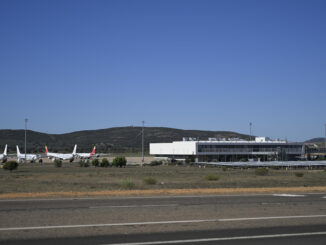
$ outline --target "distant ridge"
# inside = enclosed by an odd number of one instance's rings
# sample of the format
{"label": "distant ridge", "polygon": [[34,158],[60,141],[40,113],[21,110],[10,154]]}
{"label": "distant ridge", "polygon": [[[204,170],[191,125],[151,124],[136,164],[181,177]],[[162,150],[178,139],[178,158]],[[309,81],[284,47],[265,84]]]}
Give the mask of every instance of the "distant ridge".
{"label": "distant ridge", "polygon": [[[49,134],[28,130],[27,132],[28,152],[43,152],[46,144],[51,151],[58,151],[71,152],[74,144],[78,144],[78,152],[90,152],[93,145],[97,145],[97,152],[139,152],[141,149],[141,127],[118,127],[103,129],[78,131],[70,133],[60,134]],[[147,151],[150,143],[180,141],[184,137],[195,137],[203,140],[212,137],[224,137],[226,138],[235,137],[243,139],[249,139],[249,135],[240,134],[235,132],[221,131],[186,130],[162,127],[145,127],[145,147]],[[0,130],[0,151],[3,149],[5,144],[8,144],[9,151],[14,152],[15,150],[15,145],[19,145],[23,150],[24,142],[24,130]]]}
{"label": "distant ridge", "polygon": [[305,141],[305,143],[321,143],[325,142],[325,138],[320,137],[316,137],[318,138],[315,138]]}

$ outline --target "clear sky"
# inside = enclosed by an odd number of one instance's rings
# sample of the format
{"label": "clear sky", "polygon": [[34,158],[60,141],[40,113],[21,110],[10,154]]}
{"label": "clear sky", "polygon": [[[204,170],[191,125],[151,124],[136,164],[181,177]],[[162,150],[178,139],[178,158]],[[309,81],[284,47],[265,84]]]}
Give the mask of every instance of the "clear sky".
{"label": "clear sky", "polygon": [[0,129],[16,129],[24,127],[24,118],[29,117],[28,127],[33,130],[50,133],[61,133],[87,129],[109,128],[117,126],[140,125],[144,119],[147,126],[160,126],[186,129],[225,130],[249,133],[249,122],[253,121],[253,134],[288,139],[294,141],[323,136],[326,119],[326,1],[310,0],[305,1],[269,0],[248,1],[242,0],[211,1],[203,0],[95,1],[69,0],[27,1],[1,0],[0,5],[0,75],[2,108]]}

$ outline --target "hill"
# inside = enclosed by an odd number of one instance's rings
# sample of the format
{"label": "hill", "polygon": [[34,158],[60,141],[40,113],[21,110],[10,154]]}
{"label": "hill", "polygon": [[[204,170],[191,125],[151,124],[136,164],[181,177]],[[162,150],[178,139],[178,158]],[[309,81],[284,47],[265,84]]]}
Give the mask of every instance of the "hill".
{"label": "hill", "polygon": [[325,138],[321,137],[317,137],[319,138],[315,138],[305,141],[305,143],[317,145],[318,147],[323,148],[325,147]]}
{"label": "hill", "polygon": [[[93,145],[97,145],[97,152],[139,152],[141,149],[141,127],[117,127],[105,129],[78,131],[70,133],[60,134],[49,134],[28,130],[27,132],[28,152],[44,152],[44,146],[47,145],[50,151],[58,152],[56,151],[71,152],[74,144],[78,144],[78,152],[90,152]],[[213,131],[191,130],[185,130],[161,127],[145,127],[145,148],[148,152],[149,143],[180,141],[184,137],[193,137],[201,139],[206,139],[210,137],[223,137],[227,138],[232,137],[236,137],[244,139],[249,139],[248,135],[241,134],[227,131]],[[0,130],[0,151],[3,149],[5,144],[8,144],[9,149],[11,152],[15,151],[15,145],[19,145],[22,152],[24,147],[24,130]]]}
{"label": "hill", "polygon": [[305,143],[324,143],[325,142],[325,138],[319,137],[317,138],[315,138],[305,141]]}

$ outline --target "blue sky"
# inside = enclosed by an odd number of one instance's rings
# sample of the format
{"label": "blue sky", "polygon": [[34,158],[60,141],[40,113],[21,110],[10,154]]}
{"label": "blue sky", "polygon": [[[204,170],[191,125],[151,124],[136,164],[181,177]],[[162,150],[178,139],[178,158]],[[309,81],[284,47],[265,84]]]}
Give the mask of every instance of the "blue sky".
{"label": "blue sky", "polygon": [[275,138],[287,138],[292,141],[303,140],[324,135],[326,97],[326,1],[272,0],[245,1],[241,0],[215,1],[200,0],[110,1],[11,1],[2,0],[0,4],[0,77],[2,101],[1,129],[16,129],[24,127],[24,118],[29,117],[29,129],[50,133],[61,133],[79,130],[105,128],[118,126],[139,125],[145,120],[147,126],[160,126],[186,129],[223,130],[249,133],[249,122],[253,121],[253,134]]}

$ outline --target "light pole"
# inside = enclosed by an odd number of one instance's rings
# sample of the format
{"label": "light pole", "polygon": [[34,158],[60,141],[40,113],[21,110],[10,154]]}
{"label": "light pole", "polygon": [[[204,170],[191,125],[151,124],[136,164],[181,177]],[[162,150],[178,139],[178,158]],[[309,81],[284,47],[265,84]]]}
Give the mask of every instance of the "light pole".
{"label": "light pole", "polygon": [[325,143],[324,145],[325,149],[325,154],[326,152],[326,123],[325,126],[325,137],[324,142],[325,140],[324,144]]}
{"label": "light pole", "polygon": [[252,129],[252,122],[249,123],[250,129],[250,140],[251,142]]}
{"label": "light pole", "polygon": [[143,119],[142,124],[142,164],[144,164],[144,125],[145,121]]}
{"label": "light pole", "polygon": [[27,138],[27,125],[28,119],[27,118],[23,119],[25,120],[25,162],[26,160],[26,152]]}

